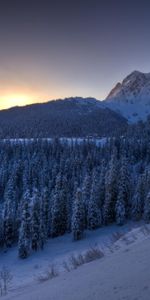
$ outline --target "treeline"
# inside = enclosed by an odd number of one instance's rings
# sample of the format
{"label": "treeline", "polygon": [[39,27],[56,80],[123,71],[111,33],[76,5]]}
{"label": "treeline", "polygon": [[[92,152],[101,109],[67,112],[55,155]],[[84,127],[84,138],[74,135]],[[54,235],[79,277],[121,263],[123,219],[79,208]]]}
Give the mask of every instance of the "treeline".
{"label": "treeline", "polygon": [[90,142],[74,143],[63,143],[56,139],[49,142],[45,140],[37,140],[26,143],[20,142],[16,143],[6,142],[0,142],[0,247],[6,249],[18,243],[18,254],[20,258],[25,258],[29,256],[31,252],[36,251],[43,248],[48,238],[53,238],[71,232],[74,240],[82,239],[85,229],[93,230],[102,226],[115,222],[119,225],[124,224],[127,219],[139,220],[143,217],[148,223],[150,220],[150,155],[149,138],[144,138],[136,139],[132,138],[128,139],[122,137],[117,139],[109,139],[103,146],[98,146],[94,143]]}

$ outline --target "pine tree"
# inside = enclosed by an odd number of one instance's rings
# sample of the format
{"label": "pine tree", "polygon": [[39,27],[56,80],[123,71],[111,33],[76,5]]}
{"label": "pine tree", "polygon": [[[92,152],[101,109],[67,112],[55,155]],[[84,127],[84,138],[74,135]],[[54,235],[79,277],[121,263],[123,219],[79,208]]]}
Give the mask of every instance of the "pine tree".
{"label": "pine tree", "polygon": [[146,223],[150,223],[150,191],[147,195],[146,200],[145,198],[144,212],[144,219]]}
{"label": "pine tree", "polygon": [[84,205],[85,215],[85,227],[87,227],[88,219],[87,221],[88,209],[88,204],[90,199],[91,189],[91,175],[90,177],[89,173],[87,173],[84,179],[82,187],[82,200]]}
{"label": "pine tree", "polygon": [[123,156],[121,159],[120,169],[118,183],[118,193],[116,205],[115,209],[116,211],[116,221],[118,225],[123,225],[125,221],[126,217],[128,217],[129,213],[130,203],[131,185],[130,183],[129,168],[128,163],[126,157]]}
{"label": "pine tree", "polygon": [[103,159],[101,166],[100,172],[99,185],[99,200],[98,205],[100,208],[101,210],[103,206],[105,201],[105,180],[106,168],[106,164],[104,160]]}
{"label": "pine tree", "polygon": [[108,169],[106,173],[105,180],[105,192],[106,190],[105,197],[105,201],[103,209],[103,216],[104,224],[106,224],[106,225],[114,221],[115,219],[115,206],[117,198],[117,191],[118,185],[117,187],[118,168],[118,162],[116,157],[116,153],[113,153],[112,157],[110,161]]}
{"label": "pine tree", "polygon": [[23,198],[23,209],[22,213],[21,224],[19,232],[18,250],[18,253],[19,257],[23,259],[28,257],[30,255],[31,249],[31,215],[29,203],[30,203],[30,195],[29,190],[27,190]]}
{"label": "pine tree", "polygon": [[99,173],[95,170],[94,170],[92,178],[92,184],[90,198],[88,203],[87,220],[87,225],[88,229],[95,229],[101,226],[102,222],[102,219],[101,210],[98,205],[99,204],[100,190],[98,174]]}
{"label": "pine tree", "polygon": [[16,229],[16,222],[15,218],[16,214],[16,207],[17,205],[15,195],[15,188],[13,179],[9,179],[7,186],[5,190],[4,199],[5,200],[4,205],[4,231],[5,243],[6,247],[11,247],[14,241],[16,233],[15,231]]}
{"label": "pine tree", "polygon": [[50,202],[51,198],[50,196],[50,192],[48,188],[49,187],[44,187],[42,191],[41,200],[41,204],[42,208],[41,206],[43,222],[44,223],[43,225],[45,229],[45,233],[46,237],[45,236],[46,240],[50,235],[50,207],[51,209],[50,204],[51,204]]}
{"label": "pine tree", "polygon": [[143,207],[145,195],[144,187],[143,176],[141,176],[143,175],[139,176],[139,178],[134,195],[132,201],[132,205],[131,216],[133,219],[133,220],[137,221],[141,219],[143,212]]}
{"label": "pine tree", "polygon": [[131,204],[130,203],[131,187],[129,171],[129,165],[126,157],[124,157],[121,159],[121,163],[119,177],[118,183],[119,187],[119,189],[123,190],[121,192],[125,206],[127,210],[126,214],[126,216],[128,212]]}
{"label": "pine tree", "polygon": [[117,225],[123,225],[125,222],[126,215],[125,206],[123,191],[120,187],[120,189],[118,195],[116,204],[115,209],[116,217],[116,221]]}
{"label": "pine tree", "polygon": [[83,202],[82,197],[82,193],[80,189],[78,189],[76,193],[76,197],[74,203],[72,219],[72,230],[73,238],[75,241],[83,238],[83,234],[85,226],[85,218],[84,214],[85,214]]}
{"label": "pine tree", "polygon": [[39,248],[40,250],[40,204],[39,193],[37,189],[35,188],[34,187],[32,194],[32,211],[31,228],[31,235],[32,233],[31,244],[32,250],[37,251]]}
{"label": "pine tree", "polygon": [[66,208],[66,199],[64,193],[64,191],[62,185],[62,176],[60,172],[58,175],[57,175],[55,188],[52,197],[53,197],[53,201],[51,213],[51,235],[52,237],[56,237],[65,233],[67,229],[67,225]]}

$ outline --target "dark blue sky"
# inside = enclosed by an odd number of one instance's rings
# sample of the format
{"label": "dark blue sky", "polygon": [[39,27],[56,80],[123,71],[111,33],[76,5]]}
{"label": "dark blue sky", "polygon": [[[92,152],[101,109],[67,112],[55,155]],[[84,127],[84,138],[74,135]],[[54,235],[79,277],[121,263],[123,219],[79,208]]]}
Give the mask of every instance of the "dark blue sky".
{"label": "dark blue sky", "polygon": [[19,0],[3,0],[0,6],[0,99],[0,107],[11,106],[17,104],[23,104],[31,102],[44,101],[55,98],[73,96],[93,96],[99,99],[103,99],[117,81],[122,80],[127,74],[136,69],[145,72],[150,72],[150,1],[142,0],[137,1],[133,0],[128,1],[116,0],[78,0],[74,1],[62,0],[57,1]]}

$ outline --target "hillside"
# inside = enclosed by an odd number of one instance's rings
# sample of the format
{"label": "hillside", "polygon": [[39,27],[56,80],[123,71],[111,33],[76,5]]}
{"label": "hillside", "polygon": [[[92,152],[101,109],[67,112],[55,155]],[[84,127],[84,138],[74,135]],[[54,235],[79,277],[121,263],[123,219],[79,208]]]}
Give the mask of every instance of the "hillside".
{"label": "hillside", "polygon": [[150,253],[149,255],[150,240],[149,236],[141,239],[137,238],[137,231],[132,231],[137,240],[133,244],[130,243],[114,253],[94,262],[89,263],[71,272],[63,274],[56,278],[42,284],[29,286],[14,292],[4,299],[26,300],[24,299],[33,300],[41,299],[46,300],[98,300],[100,299],[105,300],[117,300],[124,299],[128,300],[135,299],[149,300],[150,287],[149,283],[150,271]]}
{"label": "hillside", "polygon": [[127,126],[127,122],[124,117],[109,109],[104,107],[104,106],[100,101],[90,98],[85,99],[79,98],[71,98],[63,100],[51,101],[47,103],[30,105],[23,107],[16,107],[6,110],[0,111],[0,138],[27,138],[40,137],[44,138],[49,137],[83,137],[91,135],[100,136],[110,136],[115,135],[118,133],[123,133]]}

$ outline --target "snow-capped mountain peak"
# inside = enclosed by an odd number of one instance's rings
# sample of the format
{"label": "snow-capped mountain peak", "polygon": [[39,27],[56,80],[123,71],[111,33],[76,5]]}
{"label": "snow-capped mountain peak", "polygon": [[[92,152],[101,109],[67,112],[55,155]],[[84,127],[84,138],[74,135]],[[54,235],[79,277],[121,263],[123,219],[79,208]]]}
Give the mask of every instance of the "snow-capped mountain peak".
{"label": "snow-capped mountain peak", "polygon": [[135,122],[139,120],[145,120],[150,113],[150,73],[143,73],[138,71],[134,71],[125,78],[122,82],[122,83],[119,82],[111,91],[105,100],[108,106],[116,111],[118,111],[131,122]]}
{"label": "snow-capped mountain peak", "polygon": [[106,99],[109,100],[113,100],[113,99],[118,101],[119,100],[123,101],[126,100],[126,101],[131,99],[134,100],[135,98],[141,100],[148,97],[150,100],[150,73],[143,73],[138,71],[134,71],[123,80],[122,83],[117,83],[117,85],[112,90],[109,94]]}

